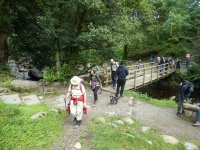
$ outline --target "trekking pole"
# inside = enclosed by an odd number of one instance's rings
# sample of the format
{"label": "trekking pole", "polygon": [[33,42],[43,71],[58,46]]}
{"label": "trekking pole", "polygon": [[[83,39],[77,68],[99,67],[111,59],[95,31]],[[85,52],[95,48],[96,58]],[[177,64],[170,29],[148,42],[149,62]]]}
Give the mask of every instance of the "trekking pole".
{"label": "trekking pole", "polygon": [[65,107],[65,111],[66,109],[66,101],[64,97]]}

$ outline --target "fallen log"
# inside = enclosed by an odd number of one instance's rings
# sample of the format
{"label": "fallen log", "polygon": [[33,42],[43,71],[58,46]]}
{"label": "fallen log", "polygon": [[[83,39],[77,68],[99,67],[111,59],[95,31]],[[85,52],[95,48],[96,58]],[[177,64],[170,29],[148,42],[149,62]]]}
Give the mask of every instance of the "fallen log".
{"label": "fallen log", "polygon": [[200,110],[200,106],[199,106],[196,104],[183,103],[183,109],[184,109],[192,111],[196,111]]}

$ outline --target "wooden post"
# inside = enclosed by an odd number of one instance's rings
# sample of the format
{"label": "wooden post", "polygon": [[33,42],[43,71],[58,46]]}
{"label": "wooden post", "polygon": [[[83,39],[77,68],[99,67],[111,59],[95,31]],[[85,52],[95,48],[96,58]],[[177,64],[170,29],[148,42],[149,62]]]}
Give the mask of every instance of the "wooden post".
{"label": "wooden post", "polygon": [[145,67],[143,70],[143,85],[145,85]]}
{"label": "wooden post", "polygon": [[108,86],[108,82],[109,80],[108,75],[108,71],[106,71],[106,86]]}
{"label": "wooden post", "polygon": [[137,70],[135,70],[134,75],[134,79],[135,77],[134,82],[134,89],[136,89],[136,82],[137,74]]}
{"label": "wooden post", "polygon": [[153,71],[153,67],[151,67],[151,76],[150,81],[152,84],[152,78],[153,74],[152,76]]}

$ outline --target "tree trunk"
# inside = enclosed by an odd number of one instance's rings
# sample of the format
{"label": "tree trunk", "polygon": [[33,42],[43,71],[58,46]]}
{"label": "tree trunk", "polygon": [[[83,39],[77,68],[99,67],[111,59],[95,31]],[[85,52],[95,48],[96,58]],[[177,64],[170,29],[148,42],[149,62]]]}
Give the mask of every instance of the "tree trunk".
{"label": "tree trunk", "polygon": [[0,33],[0,63],[2,61],[6,61],[8,59],[8,55],[7,42],[7,38],[6,34],[4,34],[1,30]]}
{"label": "tree trunk", "polygon": [[58,77],[60,77],[61,67],[61,54],[59,42],[59,39],[56,39],[55,47],[56,53],[56,70]]}
{"label": "tree trunk", "polygon": [[124,47],[124,59],[127,59],[128,57],[128,44],[125,44]]}

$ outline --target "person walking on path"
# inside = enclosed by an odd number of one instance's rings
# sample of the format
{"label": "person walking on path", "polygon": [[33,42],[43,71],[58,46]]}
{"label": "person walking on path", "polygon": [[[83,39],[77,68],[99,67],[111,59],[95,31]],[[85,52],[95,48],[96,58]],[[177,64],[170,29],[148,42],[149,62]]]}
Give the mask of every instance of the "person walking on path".
{"label": "person walking on path", "polygon": [[116,62],[112,59],[110,60],[111,64],[110,66],[111,68],[111,74],[113,86],[114,90],[116,87],[116,71],[118,67],[118,63]]}
{"label": "person walking on path", "polygon": [[[200,110],[198,110],[197,113],[197,121],[192,125],[195,126],[200,126]],[[199,106],[200,108],[200,105]]]}
{"label": "person walking on path", "polygon": [[102,84],[100,78],[100,77],[97,70],[95,69],[91,69],[90,74],[90,86],[93,92],[94,96],[94,105],[92,106],[95,106],[97,99],[98,101],[98,97],[97,93],[99,89],[102,89]]}
{"label": "person walking on path", "polygon": [[118,77],[117,82],[117,90],[115,96],[118,97],[119,91],[120,86],[121,88],[120,93],[120,97],[123,97],[125,84],[126,82],[126,77],[129,73],[127,68],[125,66],[123,62],[124,61],[120,62],[120,64],[116,71],[116,76]]}
{"label": "person walking on path", "polygon": [[69,86],[67,94],[66,93],[65,99],[69,98],[69,105],[68,103],[70,110],[70,115],[71,113],[74,117],[74,121],[76,124],[76,126],[80,126],[82,118],[83,113],[83,109],[86,108],[87,108],[86,103],[86,92],[83,84],[81,78],[75,76],[70,80],[71,84]]}
{"label": "person walking on path", "polygon": [[190,82],[186,80],[185,79],[182,83],[181,81],[179,92],[178,99],[178,103],[177,116],[181,117],[180,116],[182,115],[183,111],[183,104],[184,100],[188,100],[190,96],[191,92],[195,91],[194,90],[194,85]]}

